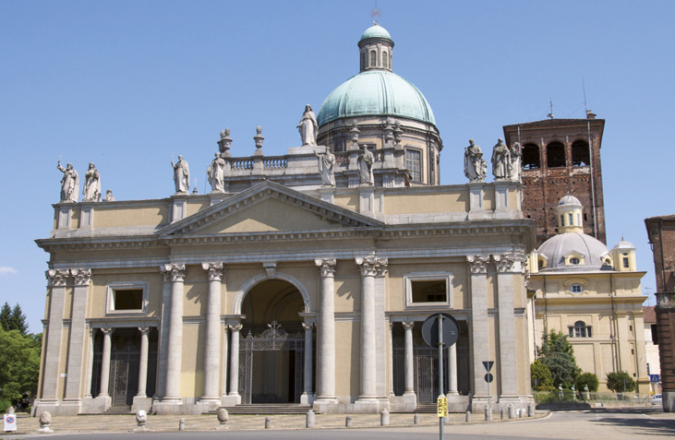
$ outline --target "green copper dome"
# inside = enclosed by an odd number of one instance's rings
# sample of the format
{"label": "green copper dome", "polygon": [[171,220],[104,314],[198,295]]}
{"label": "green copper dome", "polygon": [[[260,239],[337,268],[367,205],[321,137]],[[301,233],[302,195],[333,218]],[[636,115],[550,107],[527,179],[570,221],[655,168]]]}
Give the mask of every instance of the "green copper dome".
{"label": "green copper dome", "polygon": [[[326,99],[322,105],[317,117],[318,126],[339,119],[360,116],[394,116],[412,119],[435,125],[435,119],[431,108],[421,91],[411,83],[399,76],[391,72],[383,70],[370,70],[361,73],[349,79],[333,91]],[[380,26],[373,26],[365,32],[364,37],[372,28]]]}
{"label": "green copper dome", "polygon": [[393,42],[390,35],[386,29],[377,24],[375,24],[366,30],[361,37],[360,41],[371,38],[380,38],[387,39]]}

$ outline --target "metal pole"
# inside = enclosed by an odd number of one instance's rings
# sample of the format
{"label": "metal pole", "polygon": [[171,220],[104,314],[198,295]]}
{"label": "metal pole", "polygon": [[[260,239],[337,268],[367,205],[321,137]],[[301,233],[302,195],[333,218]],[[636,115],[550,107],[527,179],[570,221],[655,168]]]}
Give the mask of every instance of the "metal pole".
{"label": "metal pole", "polygon": [[[491,408],[490,403],[491,402],[491,398],[490,387],[491,383],[486,381],[487,382],[488,400],[487,404],[488,408]],[[487,374],[490,374],[489,370]]]}
{"label": "metal pole", "polygon": [[[439,372],[439,397],[445,397],[443,393],[444,386],[443,379],[443,334],[442,330],[443,322],[443,317],[440,313],[438,316],[438,340]],[[444,434],[444,418],[439,416],[439,436],[440,440],[443,440]]]}

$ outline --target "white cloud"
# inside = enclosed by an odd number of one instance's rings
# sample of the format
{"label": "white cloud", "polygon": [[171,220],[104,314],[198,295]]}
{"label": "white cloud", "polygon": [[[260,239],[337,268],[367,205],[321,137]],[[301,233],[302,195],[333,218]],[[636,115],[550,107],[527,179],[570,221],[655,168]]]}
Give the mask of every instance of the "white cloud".
{"label": "white cloud", "polygon": [[17,274],[20,272],[14,268],[6,266],[0,266],[0,276]]}

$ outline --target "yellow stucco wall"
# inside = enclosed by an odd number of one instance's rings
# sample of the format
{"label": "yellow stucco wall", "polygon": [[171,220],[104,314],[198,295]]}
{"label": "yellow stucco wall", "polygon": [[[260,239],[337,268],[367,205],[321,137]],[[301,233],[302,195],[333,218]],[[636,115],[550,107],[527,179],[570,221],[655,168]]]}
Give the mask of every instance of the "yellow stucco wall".
{"label": "yellow stucco wall", "polygon": [[181,374],[180,393],[182,397],[199,397],[203,395],[204,389],[204,352],[205,324],[191,323],[183,326],[183,345],[181,369]]}
{"label": "yellow stucco wall", "polygon": [[94,212],[94,227],[113,227],[168,224],[169,218],[169,208],[168,203],[155,203],[147,205],[119,207],[115,206],[105,207],[97,205]]}

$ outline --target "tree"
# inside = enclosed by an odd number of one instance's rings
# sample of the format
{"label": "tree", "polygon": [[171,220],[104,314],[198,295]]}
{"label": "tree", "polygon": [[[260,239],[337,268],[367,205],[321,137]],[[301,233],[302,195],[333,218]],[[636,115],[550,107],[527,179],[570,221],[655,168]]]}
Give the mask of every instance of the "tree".
{"label": "tree", "polygon": [[630,392],[635,391],[636,383],[633,379],[628,373],[623,371],[614,372],[607,374],[607,388],[615,392]]}
{"label": "tree", "polygon": [[552,375],[550,369],[540,360],[536,360],[530,365],[531,372],[531,376],[534,385],[535,378],[538,384],[533,386],[534,390],[539,391],[554,391],[554,383]]}
{"label": "tree", "polygon": [[580,374],[575,381],[575,387],[578,391],[585,392],[584,386],[588,386],[589,392],[597,392],[599,385],[599,379],[595,374],[588,372]]}
{"label": "tree", "polygon": [[12,310],[9,304],[6,302],[2,307],[0,311],[0,328],[1,328],[6,331],[10,330],[9,325],[10,327],[10,323],[12,312]]}
{"label": "tree", "polygon": [[19,304],[16,304],[12,311],[9,321],[9,330],[17,330],[23,335],[27,334],[28,326],[26,323],[26,316],[23,314]]}
{"label": "tree", "polygon": [[568,387],[573,383],[580,370],[576,364],[573,349],[566,336],[552,329],[549,333],[543,335],[541,348],[538,350],[541,362],[548,367],[552,375],[555,388],[559,386]]}
{"label": "tree", "polygon": [[11,404],[11,402],[20,398],[22,393],[26,392],[32,395],[36,395],[40,363],[41,341],[41,335],[23,335],[17,330],[7,331],[0,329],[0,374],[0,404]]}

